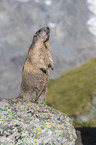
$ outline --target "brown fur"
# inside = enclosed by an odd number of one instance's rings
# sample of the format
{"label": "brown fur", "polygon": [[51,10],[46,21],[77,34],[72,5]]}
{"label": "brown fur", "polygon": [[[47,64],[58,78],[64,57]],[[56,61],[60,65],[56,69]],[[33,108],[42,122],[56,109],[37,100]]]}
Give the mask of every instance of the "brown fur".
{"label": "brown fur", "polygon": [[21,89],[20,96],[24,99],[28,101],[30,101],[37,102],[41,104],[45,104],[46,93],[47,89],[47,84],[49,73],[49,68],[50,66],[53,70],[53,63],[49,48],[49,37],[50,31],[48,27],[43,27],[45,28],[42,28],[36,32],[33,38],[33,42],[30,47],[29,50],[28,55],[23,68],[22,73],[22,78]]}

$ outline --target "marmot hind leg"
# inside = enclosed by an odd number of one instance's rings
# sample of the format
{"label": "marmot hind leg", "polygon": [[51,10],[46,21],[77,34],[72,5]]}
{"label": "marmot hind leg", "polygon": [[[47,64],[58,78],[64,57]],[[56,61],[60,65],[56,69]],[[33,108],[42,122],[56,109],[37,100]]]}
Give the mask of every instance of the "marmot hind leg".
{"label": "marmot hind leg", "polygon": [[47,89],[48,88],[44,89],[36,102],[38,102],[40,104],[45,104],[46,102],[46,97]]}
{"label": "marmot hind leg", "polygon": [[32,93],[26,92],[25,94],[25,92],[20,94],[20,97],[24,97],[22,98],[27,101],[31,101],[35,102],[36,96],[36,92],[34,90]]}

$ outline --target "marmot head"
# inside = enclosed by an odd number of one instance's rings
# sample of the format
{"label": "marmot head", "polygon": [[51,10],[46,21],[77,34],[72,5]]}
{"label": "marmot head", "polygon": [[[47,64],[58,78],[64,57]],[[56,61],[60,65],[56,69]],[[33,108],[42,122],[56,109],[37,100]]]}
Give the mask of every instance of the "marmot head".
{"label": "marmot head", "polygon": [[48,41],[49,39],[50,34],[50,30],[49,27],[44,27],[40,29],[35,33],[35,34],[33,38],[33,43],[35,43],[39,40],[40,42],[40,40],[44,42]]}

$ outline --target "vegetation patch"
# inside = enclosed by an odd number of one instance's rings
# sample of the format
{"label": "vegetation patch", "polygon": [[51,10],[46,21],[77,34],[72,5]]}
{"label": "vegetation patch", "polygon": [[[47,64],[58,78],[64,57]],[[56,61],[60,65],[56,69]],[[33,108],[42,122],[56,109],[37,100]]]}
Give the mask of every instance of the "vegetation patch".
{"label": "vegetation patch", "polygon": [[65,113],[70,116],[76,116],[81,114],[85,114],[88,113],[89,110],[91,105],[91,102],[94,96],[96,96],[96,58],[94,58],[89,61],[81,66],[77,68],[72,70],[58,78],[57,79],[49,80],[48,85],[48,90],[46,104],[53,108],[54,108]]}

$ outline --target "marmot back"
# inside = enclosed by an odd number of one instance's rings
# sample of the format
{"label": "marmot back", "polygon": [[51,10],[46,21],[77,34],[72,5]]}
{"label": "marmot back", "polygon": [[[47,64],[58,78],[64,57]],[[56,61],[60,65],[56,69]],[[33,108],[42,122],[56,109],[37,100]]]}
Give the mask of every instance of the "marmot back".
{"label": "marmot back", "polygon": [[24,99],[28,101],[30,101],[37,102],[41,104],[45,104],[46,94],[47,88],[47,84],[49,73],[49,68],[50,66],[53,71],[53,63],[49,48],[49,43],[50,29],[47,27],[43,27],[45,28],[42,28],[36,32],[33,38],[33,41],[29,49],[27,58],[26,59],[22,72],[22,78],[21,89],[20,96]]}

